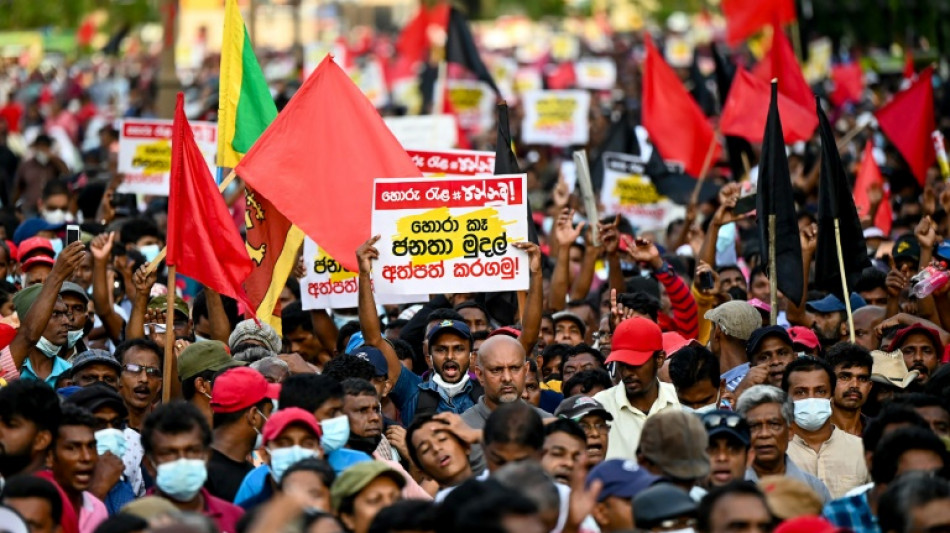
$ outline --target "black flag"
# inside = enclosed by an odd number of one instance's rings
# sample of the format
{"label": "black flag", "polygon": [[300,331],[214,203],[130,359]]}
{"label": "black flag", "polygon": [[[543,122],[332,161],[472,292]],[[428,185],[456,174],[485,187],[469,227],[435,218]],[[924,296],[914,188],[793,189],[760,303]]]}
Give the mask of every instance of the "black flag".
{"label": "black flag", "polygon": [[816,103],[822,149],[819,188],[818,229],[815,272],[816,286],[833,293],[843,300],[849,296],[843,294],[835,232],[836,219],[840,229],[841,254],[849,288],[853,287],[864,268],[871,266],[861,224],[830,125],[821,107],[820,100],[816,97]]}
{"label": "black flag", "polygon": [[[777,82],[773,80],[771,88],[771,99],[763,141],[757,191],[757,219],[760,237],[760,242],[765,265],[769,260],[769,242],[775,246],[775,253],[777,286],[789,300],[797,304],[803,299],[803,270],[801,246],[792,186],[777,102]],[[769,233],[769,217],[775,218],[775,235]]]}
{"label": "black flag", "polygon": [[470,29],[468,21],[458,9],[453,6],[450,10],[445,48],[446,60],[448,62],[460,64],[472,73],[481,81],[488,84],[496,94],[501,94],[486,66],[481,58]]}

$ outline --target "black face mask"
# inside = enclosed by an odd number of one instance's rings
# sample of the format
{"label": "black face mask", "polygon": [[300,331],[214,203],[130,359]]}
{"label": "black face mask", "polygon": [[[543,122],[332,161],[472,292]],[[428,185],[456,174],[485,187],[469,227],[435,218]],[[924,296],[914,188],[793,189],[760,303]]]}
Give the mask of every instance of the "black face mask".
{"label": "black face mask", "polygon": [[357,451],[361,451],[370,455],[374,454],[382,439],[382,434],[374,437],[360,437],[351,433],[347,443],[346,447]]}

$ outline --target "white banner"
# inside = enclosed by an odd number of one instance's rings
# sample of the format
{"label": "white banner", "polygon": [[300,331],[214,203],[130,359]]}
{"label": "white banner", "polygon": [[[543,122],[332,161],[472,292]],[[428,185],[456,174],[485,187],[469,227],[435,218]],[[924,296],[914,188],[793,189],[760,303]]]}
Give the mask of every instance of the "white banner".
{"label": "white banner", "polygon": [[493,109],[495,104],[496,96],[490,86],[483,82],[470,80],[448,79],[447,84],[447,96],[454,112],[458,118],[460,127],[464,130],[477,133],[490,129],[494,124],[494,116]]}
{"label": "white banner", "polygon": [[617,72],[615,62],[609,58],[588,58],[576,62],[574,66],[577,87],[584,89],[601,90],[611,90],[616,86]]}
{"label": "white banner", "polygon": [[601,191],[601,202],[605,215],[623,214],[638,231],[665,229],[670,221],[685,215],[685,208],[660,195],[649,176],[645,175],[646,160],[638,156],[611,152],[603,153],[605,173]]}
{"label": "white banner", "polygon": [[[116,192],[164,196],[169,195],[171,156],[171,141],[173,126],[173,120],[147,119],[123,119],[120,125],[119,138],[118,171],[124,175],[124,180]],[[193,121],[190,123],[197,145],[209,166],[212,176],[215,176],[215,160],[217,145],[217,124],[209,122]]]}
{"label": "white banner", "polygon": [[566,90],[564,91],[532,91],[523,93],[524,117],[522,125],[522,141],[526,144],[544,144],[562,147],[586,144],[589,136],[588,116],[590,104],[590,93],[579,90]]}
{"label": "white banner", "polygon": [[421,115],[419,116],[387,117],[383,119],[389,129],[404,148],[408,150],[415,149],[449,150],[455,147],[457,143],[457,131],[455,117],[451,115]]}

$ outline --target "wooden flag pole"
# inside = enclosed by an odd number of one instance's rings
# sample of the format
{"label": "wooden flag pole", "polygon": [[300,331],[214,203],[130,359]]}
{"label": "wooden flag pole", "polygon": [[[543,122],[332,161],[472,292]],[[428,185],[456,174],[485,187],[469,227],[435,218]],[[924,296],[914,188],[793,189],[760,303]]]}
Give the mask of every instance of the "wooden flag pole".
{"label": "wooden flag pole", "polygon": [[770,214],[768,218],[769,240],[768,245],[769,267],[770,299],[771,310],[770,313],[770,325],[777,325],[777,315],[778,311],[777,300],[777,272],[775,242],[776,215]]}
{"label": "wooden flag pole", "polygon": [[751,171],[750,162],[748,156],[745,152],[741,152],[741,157],[745,173],[739,181],[742,182],[746,181],[750,179]]}
{"label": "wooden flag pole", "polygon": [[168,292],[166,298],[166,324],[163,371],[162,403],[166,404],[171,400],[172,380],[177,379],[173,374],[174,362],[174,345],[176,341],[174,327],[174,313],[176,293],[175,285],[176,279],[175,266],[171,265],[168,269]]}
{"label": "wooden flag pole", "polygon": [[847,132],[836,144],[837,148],[840,154],[854,138],[865,129],[866,125],[859,125]]}
{"label": "wooden flag pole", "polygon": [[842,294],[846,308],[850,340],[851,344],[855,343],[855,337],[852,310],[850,300],[850,295],[847,284],[847,280],[843,257],[841,242],[839,219],[835,217],[834,224],[836,247],[843,292]]}
{"label": "wooden flag pole", "polygon": [[699,196],[707,175],[712,163],[712,159],[717,143],[715,136],[713,136],[702,166],[701,171],[693,190],[690,201],[690,205],[696,206],[698,203]]}
{"label": "wooden flag pole", "polygon": [[[148,264],[146,271],[147,275],[153,273],[161,262],[165,259],[167,252],[167,246],[160,251],[160,252],[152,262]],[[219,191],[223,193],[231,183],[235,180],[237,176],[233,168],[228,175],[224,178],[219,186]]]}

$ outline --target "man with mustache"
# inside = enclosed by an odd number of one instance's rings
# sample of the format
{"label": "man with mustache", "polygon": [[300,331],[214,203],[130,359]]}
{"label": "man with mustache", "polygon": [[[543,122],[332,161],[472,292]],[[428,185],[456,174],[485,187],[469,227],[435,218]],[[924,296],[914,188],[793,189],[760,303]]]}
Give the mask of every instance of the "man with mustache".
{"label": "man with mustache", "polygon": [[863,452],[862,439],[833,426],[831,419],[831,399],[837,383],[836,375],[828,363],[809,355],[797,359],[788,365],[781,387],[788,396],[788,401],[792,402],[794,422],[787,452],[789,457],[804,471],[815,476],[825,484],[833,498],[840,498],[851,490],[868,482],[869,478]]}
{"label": "man with mustache", "polygon": [[837,380],[833,395],[831,422],[838,429],[859,437],[862,435],[867,423],[867,417],[862,414],[862,408],[867,401],[871,391],[871,371],[874,363],[869,351],[860,345],[843,342],[831,348],[826,355],[826,361],[833,370]]}
{"label": "man with mustache", "polygon": [[661,329],[657,324],[645,318],[635,317],[623,321],[617,326],[612,338],[611,354],[606,361],[608,365],[615,364],[617,374],[621,380],[619,384],[594,396],[612,416],[614,421],[609,432],[607,458],[635,459],[641,432],[647,418],[665,409],[681,409],[673,384],[660,382],[657,376],[664,355]]}
{"label": "man with mustache", "polygon": [[898,331],[890,345],[889,351],[900,350],[903,354],[905,363],[909,371],[918,370],[917,385],[925,385],[930,377],[939,368],[944,351],[944,346],[938,331],[920,323],[916,323]]}

